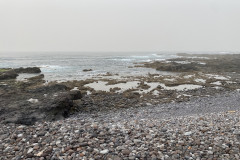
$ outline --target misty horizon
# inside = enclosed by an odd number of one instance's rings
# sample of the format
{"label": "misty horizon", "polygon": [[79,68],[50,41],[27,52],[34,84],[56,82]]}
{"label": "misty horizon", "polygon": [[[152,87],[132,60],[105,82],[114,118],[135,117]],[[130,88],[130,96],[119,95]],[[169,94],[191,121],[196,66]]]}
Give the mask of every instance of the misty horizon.
{"label": "misty horizon", "polygon": [[153,55],[151,54],[165,55],[170,54],[175,55],[180,53],[195,54],[240,54],[240,52],[236,51],[120,51],[116,52],[112,51],[104,51],[106,52],[101,51],[97,52],[97,51],[73,51],[50,51],[52,52],[46,51],[38,51],[32,52],[28,51],[30,52],[0,52],[0,57],[12,57],[19,56],[17,57],[28,56],[49,56],[47,55],[58,56],[60,55],[65,56],[65,55],[72,56],[113,56],[125,56],[130,55],[128,56]]}
{"label": "misty horizon", "polygon": [[15,53],[17,54],[35,52],[90,52],[153,52],[220,52],[224,51],[228,52],[236,52],[240,51],[240,46],[238,41],[240,38],[240,34],[239,30],[240,26],[240,1],[236,0],[206,0],[198,1],[184,0],[180,1],[174,0],[152,0],[148,1],[144,0],[139,1],[135,0],[130,1],[122,0],[104,0],[100,1],[94,0],[84,1],[70,0],[72,1],[58,0],[37,0],[33,1],[29,0],[24,0],[20,1],[14,0],[0,1],[0,17],[1,21],[0,30],[0,53]]}

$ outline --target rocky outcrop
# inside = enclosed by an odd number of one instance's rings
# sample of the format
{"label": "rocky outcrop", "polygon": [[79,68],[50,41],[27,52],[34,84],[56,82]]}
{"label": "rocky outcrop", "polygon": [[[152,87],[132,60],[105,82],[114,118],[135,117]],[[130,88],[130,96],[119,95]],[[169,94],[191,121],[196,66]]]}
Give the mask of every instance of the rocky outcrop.
{"label": "rocky outcrop", "polygon": [[[19,75],[17,74],[24,73],[41,73],[41,72],[40,68],[36,67],[30,67],[24,68],[20,67],[22,68],[10,69],[4,69],[4,70],[0,72],[0,80],[14,79]],[[39,78],[41,77],[36,77]],[[43,76],[42,74],[41,76]]]}
{"label": "rocky outcrop", "polygon": [[156,69],[156,70],[163,71],[179,72],[183,72],[196,71],[198,70],[197,66],[199,65],[197,63],[181,64],[180,64],[173,62],[169,63],[165,63],[161,65],[159,65]]}
{"label": "rocky outcrop", "polygon": [[7,70],[9,71],[1,72],[0,73],[0,80],[13,79],[14,79],[19,75],[13,70]]}
{"label": "rocky outcrop", "polygon": [[135,66],[137,67],[141,67],[154,68],[160,71],[184,72],[191,72],[195,71],[206,72],[210,73],[210,72],[214,73],[219,72],[217,73],[229,72],[233,72],[240,73],[240,54],[234,54],[230,55],[226,54],[227,55],[215,54],[192,54],[180,53],[177,55],[182,57],[172,59],[168,59],[167,63],[163,61],[156,61],[152,62],[138,63],[140,64]]}
{"label": "rocky outcrop", "polygon": [[44,86],[46,85],[44,85],[34,88],[28,91],[31,93],[36,93],[49,94],[57,92],[63,92],[67,90],[68,89],[67,86],[66,86],[62,84],[54,83],[52,84]]}
{"label": "rocky outcrop", "polygon": [[47,102],[45,101],[48,104],[44,104],[46,107],[43,108],[43,112],[46,112],[46,119],[51,120],[56,120],[68,117],[70,114],[71,110],[74,105],[74,100],[77,100],[82,98],[81,92],[79,91],[69,91],[71,92],[62,93],[59,95],[54,99]]}
{"label": "rocky outcrop", "polygon": [[18,73],[41,73],[41,71],[39,67],[32,67],[22,68],[23,67],[14,69],[15,72]]}
{"label": "rocky outcrop", "polygon": [[15,123],[20,124],[31,125],[38,121],[50,121],[62,119],[67,117],[72,113],[74,107],[76,107],[75,101],[81,99],[83,94],[78,90],[69,91],[69,88],[62,84],[55,83],[48,85],[43,85],[43,83],[39,83],[39,79],[43,78],[43,75],[39,75],[39,76],[31,78],[28,82],[19,82],[15,83],[14,81],[6,81],[7,85],[2,87],[0,85],[0,94],[1,92],[0,101],[0,123]]}
{"label": "rocky outcrop", "polygon": [[[27,125],[31,125],[38,121],[51,121],[56,120],[63,119],[67,117],[71,114],[71,111],[74,106],[74,100],[76,99],[80,99],[82,96],[80,91],[71,91],[67,92],[60,93],[56,96],[50,96],[40,99],[32,99],[27,101],[22,101],[18,104],[14,103],[8,106],[5,110],[4,119],[2,114],[0,116],[2,118],[2,122],[5,123],[14,123]],[[2,113],[3,115],[3,110],[2,109]]]}
{"label": "rocky outcrop", "polygon": [[32,81],[36,81],[40,80],[44,78],[44,74],[42,74],[32,77],[28,78],[28,80]]}
{"label": "rocky outcrop", "polygon": [[83,72],[87,72],[92,71],[92,69],[83,69]]}

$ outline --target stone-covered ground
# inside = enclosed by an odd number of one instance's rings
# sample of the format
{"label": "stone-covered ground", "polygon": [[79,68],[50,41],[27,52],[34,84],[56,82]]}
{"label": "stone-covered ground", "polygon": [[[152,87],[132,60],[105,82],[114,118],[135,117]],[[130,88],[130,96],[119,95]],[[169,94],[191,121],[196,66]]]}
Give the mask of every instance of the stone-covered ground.
{"label": "stone-covered ground", "polygon": [[240,159],[240,114],[239,110],[240,104],[240,94],[237,90],[233,92],[225,93],[203,98],[193,98],[188,102],[164,104],[140,108],[128,108],[96,113],[95,114],[87,113],[83,113],[66,119],[53,122],[37,123],[31,126],[9,124],[0,126],[0,160],[11,159],[27,159],[31,160],[44,159],[84,159],[88,160],[95,159],[106,159],[119,160],[124,159],[129,160],[140,159],[145,160],[170,159]]}

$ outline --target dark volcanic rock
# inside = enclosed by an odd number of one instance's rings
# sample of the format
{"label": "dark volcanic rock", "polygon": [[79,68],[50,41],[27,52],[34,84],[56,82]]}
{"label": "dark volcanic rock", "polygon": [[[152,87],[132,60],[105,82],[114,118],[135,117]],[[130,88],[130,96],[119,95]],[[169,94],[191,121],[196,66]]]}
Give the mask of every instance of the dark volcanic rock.
{"label": "dark volcanic rock", "polygon": [[73,106],[73,101],[72,96],[68,93],[63,93],[59,95],[54,99],[49,101],[49,100],[46,101],[41,105],[42,109],[41,107],[42,112],[46,112],[46,118],[49,120],[55,120],[68,117],[69,115],[70,110]]}
{"label": "dark volcanic rock", "polygon": [[13,79],[14,79],[19,75],[13,70],[8,70],[10,71],[0,72],[0,80]]}
{"label": "dark volcanic rock", "polygon": [[31,125],[35,123],[37,121],[49,120],[49,121],[62,119],[68,117],[70,114],[71,110],[74,105],[74,100],[77,99],[81,98],[81,91],[75,92],[69,91],[71,92],[62,92],[57,94],[59,95],[55,96],[49,96],[43,99],[38,99],[38,101],[36,102],[30,102],[26,101],[18,104],[17,106],[15,102],[12,106],[11,104],[5,109],[9,111],[4,113],[0,116],[4,116],[4,123],[15,123],[20,124]]}
{"label": "dark volcanic rock", "polygon": [[176,63],[174,62],[170,62],[172,63],[167,63],[163,65],[159,65],[156,69],[158,70],[165,71],[180,72],[187,72],[192,71],[196,71],[199,69],[197,68],[198,64],[197,63],[181,64]]}
{"label": "dark volcanic rock", "polygon": [[43,77],[43,74],[29,79],[31,82],[21,82],[15,83],[15,81],[9,81],[7,86],[0,87],[0,93],[3,93],[0,97],[0,123],[15,123],[19,124],[32,125],[37,121],[54,120],[62,119],[69,116],[73,112],[73,108],[77,106],[74,101],[82,98],[81,92],[77,90],[72,91],[68,91],[68,89],[65,85],[61,84],[57,84],[57,83],[49,85],[45,85],[40,81]]}
{"label": "dark volcanic rock", "polygon": [[83,72],[87,72],[92,71],[92,69],[83,69]]}
{"label": "dark volcanic rock", "polygon": [[13,79],[15,79],[18,75],[20,73],[39,73],[41,72],[40,68],[36,67],[29,67],[25,68],[21,68],[11,69],[1,72],[0,73],[0,80]]}
{"label": "dark volcanic rock", "polygon": [[49,120],[55,120],[64,118],[68,117],[71,111],[71,109],[74,105],[74,101],[73,100],[81,99],[82,97],[81,92],[79,91],[70,91],[68,92],[60,93],[58,96],[53,99],[48,99],[44,101],[41,105],[41,110],[46,113],[47,117],[45,117]]}
{"label": "dark volcanic rock", "polygon": [[[194,71],[207,72],[215,72],[213,73],[221,72],[219,73],[228,72],[234,72],[238,73],[240,72],[239,67],[240,69],[240,54],[225,55],[217,54],[188,54],[182,53],[177,55],[183,57],[171,59],[167,60],[171,62],[167,63],[160,61],[149,62],[143,63],[145,65],[137,65],[137,67],[141,67],[154,68],[161,71],[183,72],[190,72]],[[191,62],[189,63],[179,63],[177,62]]]}
{"label": "dark volcanic rock", "polygon": [[43,92],[47,94],[50,93],[52,93],[62,91],[66,91],[67,89],[67,87],[65,85],[61,84],[54,83],[54,84],[49,85],[45,86],[41,86],[37,88],[31,90],[32,93],[39,93],[39,92],[43,93]]}
{"label": "dark volcanic rock", "polygon": [[28,80],[33,81],[40,80],[44,78],[44,74],[42,74],[32,77],[28,78]]}
{"label": "dark volcanic rock", "polygon": [[24,68],[20,67],[22,68],[17,68],[13,70],[17,73],[41,73],[41,72],[40,68],[36,67],[30,67]]}
{"label": "dark volcanic rock", "polygon": [[72,100],[77,100],[82,98],[82,95],[80,91],[78,90],[73,90],[69,92],[69,96],[70,95]]}

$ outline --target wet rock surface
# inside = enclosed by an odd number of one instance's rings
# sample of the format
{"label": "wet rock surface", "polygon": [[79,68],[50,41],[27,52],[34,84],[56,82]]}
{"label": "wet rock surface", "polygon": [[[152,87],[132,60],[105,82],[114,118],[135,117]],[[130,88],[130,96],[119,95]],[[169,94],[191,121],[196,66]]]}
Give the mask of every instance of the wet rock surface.
{"label": "wet rock surface", "polygon": [[13,69],[9,68],[4,68],[0,69],[0,80],[14,79],[19,75],[17,74],[24,73],[41,73],[41,72],[40,68],[36,67],[30,67],[24,68],[20,67],[22,68],[17,68]]}
{"label": "wet rock surface", "polygon": [[14,79],[19,75],[13,70],[7,70],[3,72],[0,72],[0,80],[13,79]]}
{"label": "wet rock surface", "polygon": [[44,80],[41,79],[45,76],[40,75],[32,78],[29,78],[27,82],[18,82],[14,80],[5,81],[6,85],[0,86],[0,95],[1,93],[0,102],[0,123],[15,123],[19,124],[32,125],[37,121],[56,120],[65,118],[70,115],[75,104],[74,101],[82,98],[82,95],[80,91],[71,91],[64,85],[54,83],[52,84],[48,84],[44,85]]}
{"label": "wet rock surface", "polygon": [[83,69],[83,72],[87,72],[94,71],[92,69]]}
{"label": "wet rock surface", "polygon": [[185,72],[199,71],[204,72],[215,72],[213,73],[222,72],[235,72],[239,73],[240,63],[240,54],[225,55],[217,54],[187,54],[181,53],[183,54],[178,54],[178,56],[182,56],[180,58],[170,59],[166,62],[167,61],[163,61],[147,62],[142,64],[144,65],[139,67],[145,67],[154,68],[161,71]]}
{"label": "wet rock surface", "polygon": [[240,92],[232,92],[217,95],[212,97],[192,99],[188,102],[164,104],[150,107],[113,110],[93,114],[89,113],[84,113],[73,116],[67,119],[51,122],[37,123],[31,126],[13,124],[1,125],[0,130],[0,159],[99,159],[145,159],[149,160],[156,159],[239,159],[240,154],[239,147],[240,142],[239,139],[240,119],[239,104]]}
{"label": "wet rock surface", "polygon": [[41,71],[39,67],[32,67],[22,68],[23,67],[19,68],[13,69],[16,73],[41,73]]}

